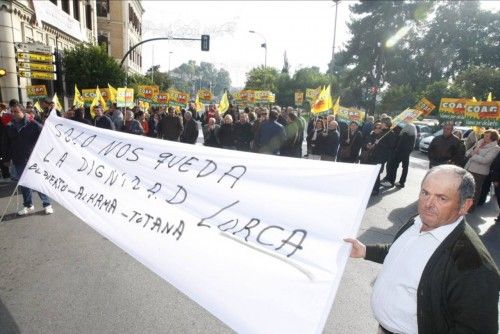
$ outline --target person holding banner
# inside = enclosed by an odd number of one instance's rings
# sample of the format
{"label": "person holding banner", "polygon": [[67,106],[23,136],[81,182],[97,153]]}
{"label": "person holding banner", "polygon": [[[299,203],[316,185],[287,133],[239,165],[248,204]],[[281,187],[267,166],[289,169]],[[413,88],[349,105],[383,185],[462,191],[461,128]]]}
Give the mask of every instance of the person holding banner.
{"label": "person holding banner", "polygon": [[374,315],[380,325],[379,333],[421,333],[428,334],[451,333],[467,333],[498,334],[498,306],[500,282],[500,273],[494,261],[479,237],[466,221],[465,216],[472,205],[475,185],[473,176],[461,167],[450,165],[442,165],[429,170],[422,181],[418,202],[418,215],[409,220],[397,233],[392,243],[366,246],[357,240],[349,238],[344,240],[352,245],[350,256],[354,258],[363,258],[383,265],[373,287],[371,304]]}
{"label": "person holding banner", "polygon": [[485,130],[483,139],[479,140],[475,146],[469,149],[466,153],[466,157],[470,158],[464,168],[467,170],[473,175],[476,185],[474,196],[474,201],[469,212],[473,212],[479,200],[483,183],[490,170],[490,166],[500,151],[500,148],[497,143],[499,136],[497,131],[493,129]]}
{"label": "person holding banner", "polygon": [[[21,175],[26,167],[26,165],[35,146],[42,129],[41,124],[32,119],[28,118],[22,109],[21,105],[16,101],[11,107],[12,119],[6,127],[5,132],[5,139],[2,151],[6,153],[6,161],[10,160],[14,166],[17,175]],[[16,213],[20,216],[26,215],[34,211],[34,207],[32,199],[33,190],[19,185],[23,198],[23,208]],[[42,193],[38,192],[43,205],[45,214],[51,214],[54,212],[52,207],[50,198]]]}

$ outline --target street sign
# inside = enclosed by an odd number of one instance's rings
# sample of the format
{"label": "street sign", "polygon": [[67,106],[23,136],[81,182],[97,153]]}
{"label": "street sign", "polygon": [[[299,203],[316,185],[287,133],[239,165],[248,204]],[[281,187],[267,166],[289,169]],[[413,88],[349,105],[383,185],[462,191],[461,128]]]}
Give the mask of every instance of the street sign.
{"label": "street sign", "polygon": [[208,35],[202,35],[201,38],[201,50],[204,51],[209,51],[210,40],[210,36]]}
{"label": "street sign", "polygon": [[19,71],[19,76],[22,77],[35,79],[50,80],[57,80],[57,77],[55,73],[45,72],[33,72],[23,71]]}
{"label": "street sign", "polygon": [[20,62],[19,61],[18,66],[20,70],[29,70],[51,72],[55,72],[56,70],[56,66],[51,64],[39,63]]}
{"label": "street sign", "polygon": [[55,57],[53,55],[49,55],[33,53],[29,53],[19,52],[17,55],[18,60],[25,61],[35,61],[47,63],[51,63],[55,61]]}
{"label": "street sign", "polygon": [[52,54],[54,49],[50,46],[45,45],[37,43],[16,43],[15,45],[17,49],[17,51],[31,52],[45,54]]}

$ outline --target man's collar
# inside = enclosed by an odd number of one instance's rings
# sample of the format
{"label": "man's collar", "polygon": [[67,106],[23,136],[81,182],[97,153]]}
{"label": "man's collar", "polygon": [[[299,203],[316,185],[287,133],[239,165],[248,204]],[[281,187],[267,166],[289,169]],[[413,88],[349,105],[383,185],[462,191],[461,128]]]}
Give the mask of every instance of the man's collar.
{"label": "man's collar", "polygon": [[[450,224],[443,225],[439,227],[433,229],[429,231],[426,232],[429,233],[441,242],[453,231],[464,218],[464,216],[460,216],[457,220]],[[415,219],[415,224],[418,229],[418,231],[420,231],[423,224],[419,216],[418,215]]]}

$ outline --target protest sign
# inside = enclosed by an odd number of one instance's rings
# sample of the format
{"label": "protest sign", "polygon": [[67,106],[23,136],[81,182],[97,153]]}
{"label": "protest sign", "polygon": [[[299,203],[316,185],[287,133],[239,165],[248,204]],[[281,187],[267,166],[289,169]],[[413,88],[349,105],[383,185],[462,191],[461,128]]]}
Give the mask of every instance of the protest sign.
{"label": "protest sign", "polygon": [[486,127],[498,129],[500,126],[499,101],[489,101],[491,102],[483,101],[468,101],[465,107],[465,125],[470,126],[475,126]]}
{"label": "protest sign", "polygon": [[[356,236],[379,166],[337,163],[254,154],[160,140],[101,129],[58,117],[53,112],[47,120],[19,183],[49,195],[93,228],[237,331],[247,333],[321,333],[331,308],[350,250],[342,238]],[[329,210],[316,210],[321,205]]]}
{"label": "protest sign", "polygon": [[28,98],[32,99],[33,100],[37,100],[48,97],[47,96],[47,90],[45,85],[34,85],[30,86],[26,86],[27,94]]}
{"label": "protest sign", "polygon": [[208,104],[212,102],[213,96],[210,90],[204,89],[200,89],[199,91],[198,89],[197,95],[199,99],[200,102],[203,103]]}
{"label": "protest sign", "polygon": [[459,121],[464,120],[465,114],[465,106],[469,101],[468,99],[460,98],[461,99],[455,98],[442,98],[440,102],[439,115],[440,119],[445,120]]}
{"label": "protest sign", "polygon": [[117,107],[124,107],[133,108],[134,106],[134,89],[132,88],[118,88],[117,91]]}
{"label": "protest sign", "polygon": [[189,94],[184,92],[179,91],[174,89],[169,89],[168,92],[169,96],[168,101],[168,105],[172,106],[185,107],[186,107],[189,98]]}
{"label": "protest sign", "polygon": [[402,122],[409,123],[410,123],[417,119],[417,118],[421,113],[421,111],[414,109],[407,108],[407,109],[402,112],[398,115],[393,118],[392,121],[392,125],[395,126]]}
{"label": "protest sign", "polygon": [[304,93],[301,91],[296,91],[294,95],[295,97],[295,105],[298,106],[302,106],[304,101]]}
{"label": "protest sign", "polygon": [[435,105],[430,101],[424,97],[422,99],[418,101],[414,108],[415,109],[421,112],[420,116],[422,117],[426,117],[427,116],[435,109]]}
{"label": "protest sign", "polygon": [[348,108],[340,106],[339,111],[337,115],[338,118],[348,122],[354,121],[360,124],[364,121],[365,117],[365,111],[355,108]]}
{"label": "protest sign", "polygon": [[141,101],[150,103],[153,102],[153,97],[158,94],[158,90],[157,87],[159,86],[145,85],[139,85],[138,88],[137,98]]}
{"label": "protest sign", "polygon": [[322,90],[322,88],[321,86],[315,89],[306,89],[306,101],[312,102],[312,101],[316,100],[318,96]]}

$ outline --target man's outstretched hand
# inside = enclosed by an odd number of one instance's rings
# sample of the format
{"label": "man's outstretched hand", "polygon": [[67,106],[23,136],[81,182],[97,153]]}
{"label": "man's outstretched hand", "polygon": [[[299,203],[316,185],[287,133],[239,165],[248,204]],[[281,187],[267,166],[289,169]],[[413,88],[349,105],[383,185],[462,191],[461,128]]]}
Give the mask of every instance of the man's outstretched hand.
{"label": "man's outstretched hand", "polygon": [[365,258],[366,254],[366,246],[362,243],[359,240],[350,238],[347,238],[343,241],[350,243],[352,246],[350,257],[355,258]]}

